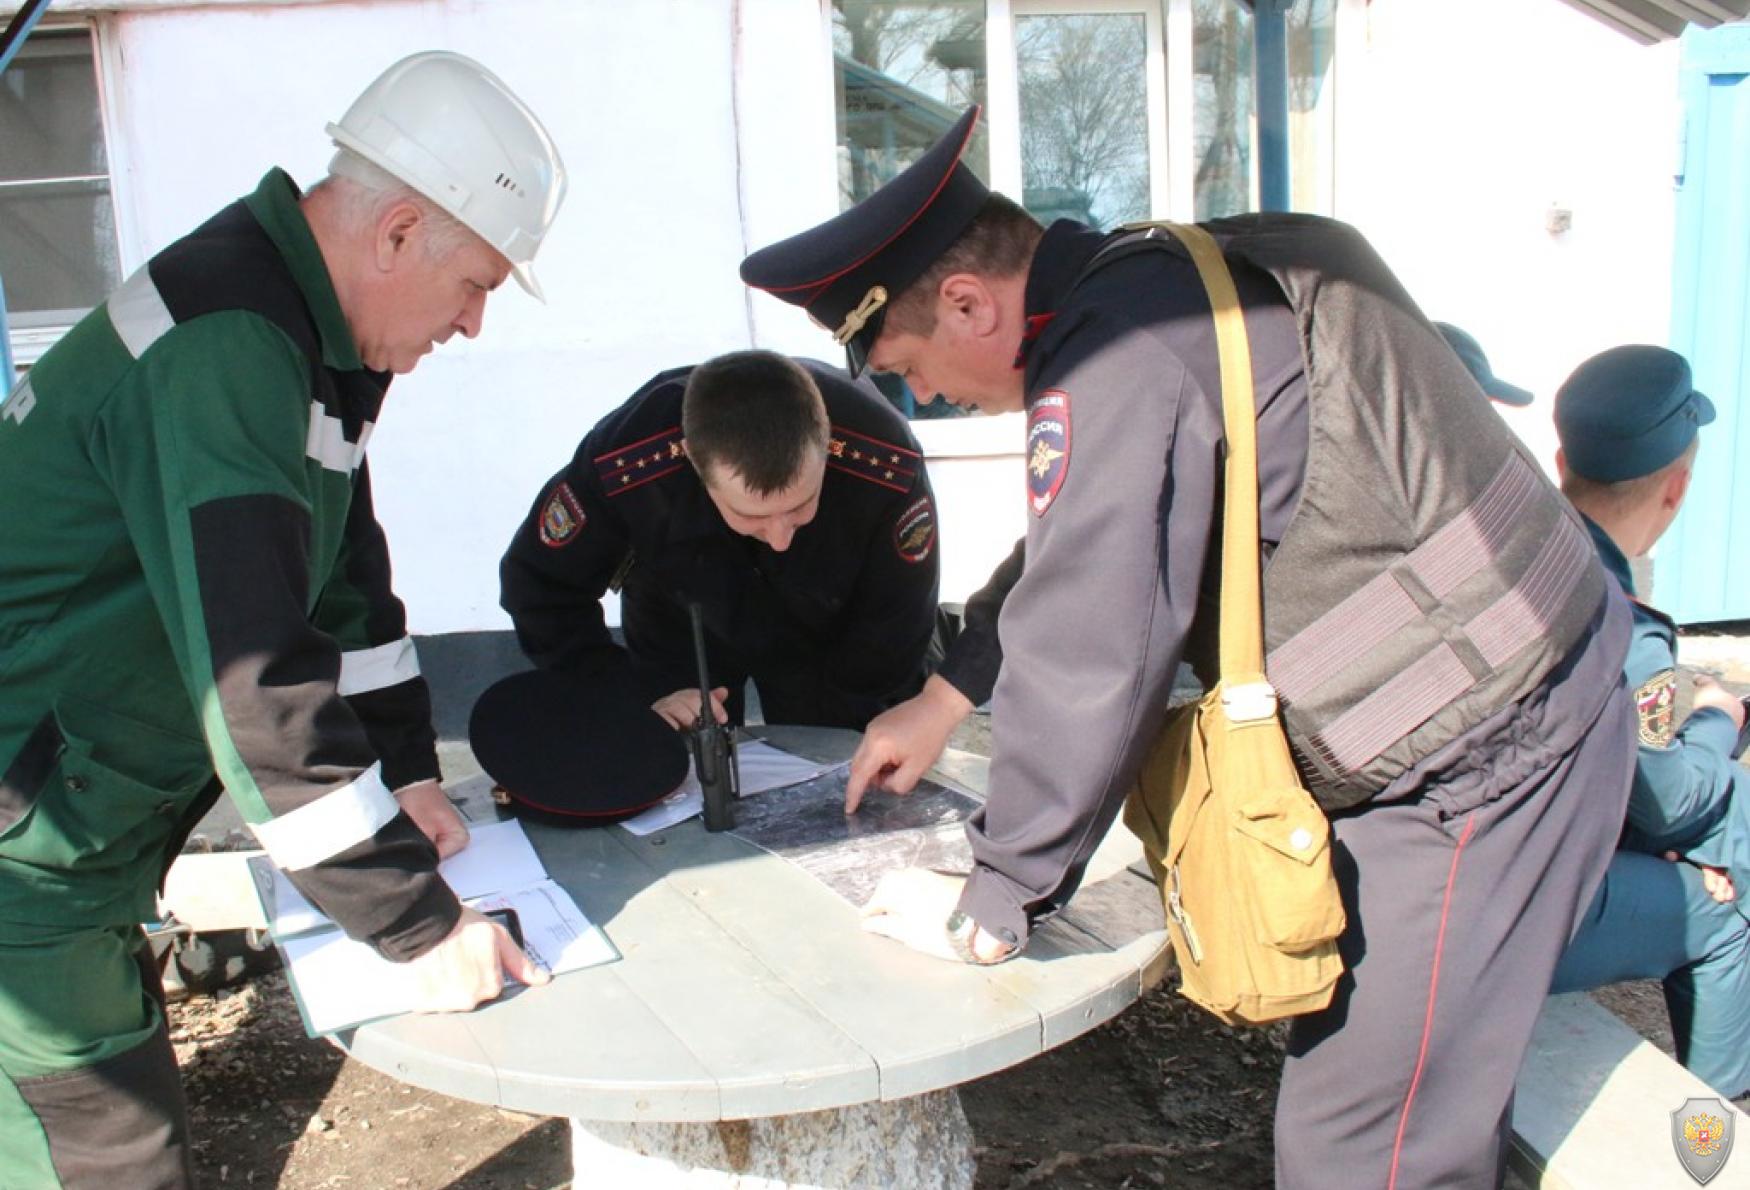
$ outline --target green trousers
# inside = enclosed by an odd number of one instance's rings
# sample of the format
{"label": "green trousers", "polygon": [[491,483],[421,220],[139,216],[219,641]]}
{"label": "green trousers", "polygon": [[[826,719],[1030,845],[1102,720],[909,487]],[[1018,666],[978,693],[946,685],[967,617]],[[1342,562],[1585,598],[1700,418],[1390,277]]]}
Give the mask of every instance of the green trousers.
{"label": "green trousers", "polygon": [[110,1190],[185,1190],[193,1185],[186,1107],[168,1036],[157,968],[139,927],[38,927],[0,923],[0,1183],[8,1190]]}

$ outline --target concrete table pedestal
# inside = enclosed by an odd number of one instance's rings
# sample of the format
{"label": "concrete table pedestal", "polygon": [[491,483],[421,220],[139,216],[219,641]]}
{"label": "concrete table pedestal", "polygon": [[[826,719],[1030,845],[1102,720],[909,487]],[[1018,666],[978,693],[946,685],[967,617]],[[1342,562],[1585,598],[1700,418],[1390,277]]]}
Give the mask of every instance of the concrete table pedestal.
{"label": "concrete table pedestal", "polygon": [[[1119,825],[1092,858],[1076,900],[1036,930],[1024,955],[989,968],[944,962],[861,930],[857,909],[805,871],[729,832],[710,833],[694,820],[642,838],[616,827],[570,831],[529,821],[524,828],[550,874],[616,945],[620,960],[569,973],[465,1014],[407,1015],[374,1022],[336,1039],[355,1058],[400,1080],[474,1102],[571,1120],[579,1187],[971,1187],[972,1135],[953,1088],[1034,1056],[1110,1020],[1164,975],[1168,961],[1161,899],[1139,861],[1141,846]],[[815,728],[760,728],[775,746],[831,764],[849,758],[859,740],[855,733]],[[932,771],[935,778],[980,798],[989,778],[985,759],[950,751]],[[452,792],[490,818],[489,782],[465,753],[445,760]]]}
{"label": "concrete table pedestal", "polygon": [[795,1115],[698,1123],[608,1122],[571,1119],[575,1184],[658,1190],[722,1187],[748,1190],[781,1187],[834,1190],[882,1186],[926,1186],[954,1190],[970,1190],[974,1177],[973,1137],[956,1092],[948,1089],[891,1102],[878,1102]]}

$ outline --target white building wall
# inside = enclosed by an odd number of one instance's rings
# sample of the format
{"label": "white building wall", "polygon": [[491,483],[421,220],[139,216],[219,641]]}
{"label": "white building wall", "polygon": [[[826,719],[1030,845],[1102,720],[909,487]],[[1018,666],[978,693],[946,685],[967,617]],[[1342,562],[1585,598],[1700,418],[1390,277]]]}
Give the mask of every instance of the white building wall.
{"label": "white building wall", "polygon": [[[750,306],[735,270],[745,252],[733,69],[746,44],[733,36],[732,5],[715,0],[505,0],[423,2],[132,11],[112,18],[120,73],[109,80],[108,100],[122,145],[120,201],[131,204],[142,256],[151,254],[254,185],[267,166],[280,163],[303,185],[321,176],[331,148],[322,130],[389,61],[416,49],[447,48],[473,55],[499,74],[546,122],[570,170],[570,194],[536,264],[549,300],[543,307],[511,285],[492,298],[479,339],[451,342],[394,385],[371,450],[378,509],[393,546],[397,581],[417,633],[508,627],[497,605],[497,559],[546,477],[565,463],[586,430],[657,370],[750,344]],[[816,48],[817,69],[783,72],[759,62],[765,86],[753,104],[763,138],[748,155],[763,166],[745,198],[763,237],[817,219],[832,209],[830,73]],[[749,0],[742,17],[767,21],[756,58],[821,34],[814,5]],[[776,144],[823,163],[813,181],[773,159]],[[804,326],[788,336],[820,353],[832,345]],[[783,103],[783,92],[799,83],[818,93],[811,104]]]}
{"label": "white building wall", "polygon": [[[497,559],[546,478],[566,463],[584,432],[658,370],[751,345],[838,361],[842,354],[799,310],[741,286],[735,269],[744,253],[837,212],[830,34],[815,0],[438,0],[203,8],[136,1],[105,24],[110,50],[107,84],[129,268],[188,231],[279,163],[304,185],[321,176],[331,148],[322,130],[380,70],[402,54],[432,47],[463,51],[491,67],[543,118],[571,171],[571,193],[536,265],[549,300],[543,308],[511,286],[492,299],[480,338],[449,343],[396,382],[371,448],[375,493],[413,631],[424,634],[509,627],[497,604]],[[990,462],[931,464],[932,477],[944,485],[945,598],[965,598],[1021,533],[1018,458],[1009,458],[1010,484],[986,482]]]}
{"label": "white building wall", "polygon": [[[821,0],[422,0],[203,7],[133,0],[106,21],[106,94],[130,268],[251,187],[272,163],[306,184],[321,175],[330,147],[321,129],[391,60],[420,48],[453,48],[486,62],[542,115],[571,169],[571,195],[537,263],[550,303],[542,307],[511,286],[492,300],[480,338],[446,345],[395,386],[372,447],[376,494],[416,633],[506,628],[497,600],[496,562],[518,519],[591,425],[657,370],[751,344],[834,360],[837,349],[796,310],[740,286],[735,268],[744,253],[836,211],[830,42]],[[1429,314],[1476,333],[1502,375],[1539,392],[1539,403],[1509,418],[1545,459],[1553,454],[1548,398],[1574,362],[1614,342],[1666,340],[1678,113],[1675,47],[1642,48],[1554,0],[1347,0],[1337,87],[1336,213],[1366,230]],[[942,511],[944,599],[965,599],[1024,529],[1019,428],[920,422]],[[1554,236],[1544,229],[1552,204],[1572,210],[1573,230]]]}
{"label": "white building wall", "polygon": [[[1557,0],[1374,0],[1368,7],[1362,60],[1338,63],[1337,215],[1365,230],[1429,317],[1458,324],[1478,338],[1498,374],[1537,393],[1535,405],[1502,412],[1542,460],[1553,467],[1552,399],[1556,388],[1579,361],[1613,344],[1668,341],[1680,115],[1677,45],[1641,46]],[[1546,225],[1552,209],[1571,210],[1571,230],[1553,234]]]}

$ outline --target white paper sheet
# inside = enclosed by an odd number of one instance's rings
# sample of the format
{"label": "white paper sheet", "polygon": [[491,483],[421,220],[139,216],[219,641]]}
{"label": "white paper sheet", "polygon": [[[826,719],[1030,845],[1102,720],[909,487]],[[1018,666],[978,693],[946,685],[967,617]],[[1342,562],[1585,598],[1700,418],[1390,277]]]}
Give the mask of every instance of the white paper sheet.
{"label": "white paper sheet", "polygon": [[546,878],[546,870],[517,820],[470,825],[470,841],[463,850],[439,864],[439,873],[458,896],[464,900],[507,888],[523,888]]}
{"label": "white paper sheet", "polygon": [[[469,845],[439,865],[438,871],[460,899],[466,900],[507,888],[523,888],[545,879],[546,871],[518,821],[509,821],[471,825]],[[250,862],[274,940],[281,941],[315,930],[334,927],[334,923],[313,906],[268,860]]]}
{"label": "white paper sheet", "polygon": [[610,961],[620,956],[600,928],[591,923],[561,886],[548,879],[538,884],[512,893],[497,893],[469,902],[471,906],[484,912],[509,907],[517,912],[526,952],[554,975]]}
{"label": "white paper sheet", "polygon": [[[288,939],[281,944],[292,989],[310,1036],[335,1032],[373,1020],[412,1011],[418,995],[417,977],[407,965],[388,962],[367,946],[331,929]],[[510,907],[517,912],[525,941],[525,949],[554,976],[614,960],[620,956],[601,930],[589,920],[560,886],[547,879],[533,886],[474,899],[468,903],[481,910]]]}
{"label": "white paper sheet", "polygon": [[[831,764],[805,759],[779,749],[762,740],[738,744],[737,755],[742,797],[799,783],[848,765],[848,761]],[[703,812],[703,796],[694,772],[690,768],[687,777],[676,791],[660,802],[620,825],[635,835],[644,836],[677,824]]]}

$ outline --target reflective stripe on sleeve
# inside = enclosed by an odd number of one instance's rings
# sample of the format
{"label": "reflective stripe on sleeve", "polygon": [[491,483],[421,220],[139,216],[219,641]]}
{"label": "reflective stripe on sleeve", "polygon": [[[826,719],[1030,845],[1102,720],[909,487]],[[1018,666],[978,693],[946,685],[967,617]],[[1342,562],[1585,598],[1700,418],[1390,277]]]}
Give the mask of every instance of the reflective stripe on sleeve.
{"label": "reflective stripe on sleeve", "polygon": [[28,372],[15,386],[11,394],[0,407],[0,421],[10,419],[21,425],[36,404],[36,400]]}
{"label": "reflective stripe on sleeve", "polygon": [[320,402],[312,401],[310,423],[306,447],[307,455],[327,469],[350,475],[355,472],[364,457],[366,445],[375,423],[365,422],[356,443],[347,441],[342,422],[326,412]]}
{"label": "reflective stripe on sleeve", "polygon": [[338,691],[343,696],[349,696],[390,687],[419,676],[420,671],[415,644],[409,635],[398,640],[369,649],[347,651],[342,654]]}
{"label": "reflective stripe on sleeve", "polygon": [[141,266],[107,299],[106,308],[114,330],[129,353],[137,360],[156,340],[176,325],[146,266]]}
{"label": "reflective stripe on sleeve", "polygon": [[382,779],[380,764],[374,764],[351,783],[283,815],[251,827],[260,843],[278,867],[290,871],[308,868],[372,837],[399,812],[399,807]]}

